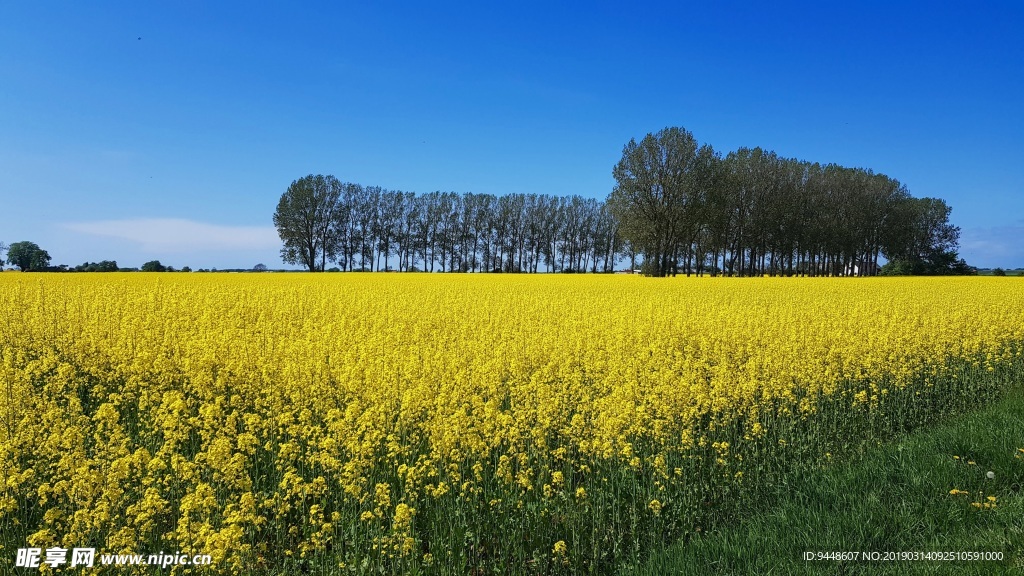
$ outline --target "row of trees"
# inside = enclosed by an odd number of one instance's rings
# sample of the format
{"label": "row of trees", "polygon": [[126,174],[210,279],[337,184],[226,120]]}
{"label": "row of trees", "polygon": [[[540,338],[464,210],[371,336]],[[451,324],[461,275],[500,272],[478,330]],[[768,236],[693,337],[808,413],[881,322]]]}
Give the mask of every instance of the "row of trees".
{"label": "row of trees", "polygon": [[645,273],[656,276],[680,274],[787,275],[958,274],[974,272],[956,253],[960,230],[949,223],[950,207],[940,198],[914,198],[898,180],[871,171],[783,158],[768,150],[742,148],[723,157],[708,145],[700,146],[688,131],[673,127],[628,143],[613,173],[617,184],[606,202],[583,198],[528,194],[495,195],[436,192],[422,195],[342,182],[332,176],[310,175],[293,182],[281,198],[273,219],[284,245],[282,260],[317,272],[332,262],[344,270],[534,271],[609,272],[624,258],[634,269],[641,254]]}
{"label": "row of trees", "polygon": [[104,260],[99,262],[86,262],[84,263],[69,269],[69,271],[82,272],[116,272],[120,270],[116,261],[108,260]]}
{"label": "row of trees", "polygon": [[329,263],[337,263],[342,270],[455,271],[471,272],[480,271],[527,272],[550,271],[612,271],[619,256],[629,251],[618,231],[617,221],[601,201],[574,196],[566,197],[531,194],[495,195],[445,192],[418,194],[341,182],[333,176],[311,175],[294,181],[280,199],[273,219],[284,245],[280,255],[286,263],[300,265],[311,271],[324,271]]}
{"label": "row of trees", "polygon": [[[50,265],[51,258],[48,252],[33,242],[23,241],[14,243],[9,246],[0,241],[0,270],[6,264],[17,267],[22,271],[71,272],[101,272],[138,271],[138,268],[120,268],[115,260],[103,260],[99,262],[88,262],[72,267],[66,265],[54,266]],[[158,259],[142,264],[141,271],[146,272],[172,272],[176,271],[175,267],[162,265]],[[191,268],[185,266],[179,270],[185,272],[190,272]],[[6,252],[6,262],[4,257]]]}
{"label": "row of trees", "polygon": [[[721,271],[729,275],[873,275],[879,273],[916,274],[953,274],[973,271],[955,254],[960,230],[949,223],[950,208],[941,198],[914,198],[898,180],[867,170],[784,158],[759,148],[742,148],[723,157],[709,145],[699,145],[690,132],[680,128],[668,128],[637,141],[630,140],[613,172],[616,184],[608,200],[609,211],[618,220],[621,237],[645,256],[644,272],[657,276]],[[879,266],[882,256],[889,262],[884,269]]]}

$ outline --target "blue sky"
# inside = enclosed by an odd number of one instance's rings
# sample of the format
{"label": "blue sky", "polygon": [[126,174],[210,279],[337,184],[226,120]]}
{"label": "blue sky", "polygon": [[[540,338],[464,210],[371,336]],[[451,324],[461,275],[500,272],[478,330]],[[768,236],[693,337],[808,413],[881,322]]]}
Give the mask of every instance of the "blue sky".
{"label": "blue sky", "polygon": [[123,266],[138,266],[151,258],[179,267],[282,267],[270,216],[290,181],[310,173],[332,174],[345,181],[411,191],[530,192],[605,198],[613,185],[611,171],[628,139],[679,125],[724,153],[741,146],[761,146],[788,157],[874,169],[903,181],[914,195],[946,198],[962,231],[961,255],[974,265],[1024,268],[1024,2],[668,2],[663,4],[486,2],[270,4],[217,2],[119,3],[8,1],[0,4],[0,241],[33,240],[49,251],[55,264],[114,259]]}

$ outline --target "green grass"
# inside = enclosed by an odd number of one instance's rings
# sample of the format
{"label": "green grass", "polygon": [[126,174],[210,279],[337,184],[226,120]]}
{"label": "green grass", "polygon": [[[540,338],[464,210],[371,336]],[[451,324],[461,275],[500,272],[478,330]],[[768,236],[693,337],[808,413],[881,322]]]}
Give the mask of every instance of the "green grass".
{"label": "green grass", "polygon": [[[1004,269],[1006,276],[1024,276],[1024,269]],[[978,276],[993,276],[994,269],[978,269]]]}
{"label": "green grass", "polygon": [[[752,504],[739,524],[710,533],[690,537],[652,555],[647,562],[624,571],[633,575],[710,574],[1024,574],[1024,454],[1017,450],[1024,447],[1024,390],[1016,386],[999,401],[983,409],[946,420],[940,425],[917,431],[842,462],[789,474],[772,490],[773,496]],[[861,552],[926,552],[985,551],[1003,553],[1004,561],[873,561],[860,559]],[[859,556],[855,561],[804,560],[804,552],[853,551]],[[996,508],[979,510],[970,503],[996,496]],[[969,495],[950,495],[952,489],[969,491]],[[994,471],[995,479],[987,479],[986,472]]]}

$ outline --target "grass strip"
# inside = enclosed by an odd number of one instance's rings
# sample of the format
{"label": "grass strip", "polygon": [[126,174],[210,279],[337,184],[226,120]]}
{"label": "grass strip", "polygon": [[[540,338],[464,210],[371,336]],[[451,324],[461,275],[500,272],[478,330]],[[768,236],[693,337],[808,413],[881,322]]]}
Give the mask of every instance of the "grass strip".
{"label": "grass strip", "polygon": [[[775,488],[775,496],[752,505],[739,525],[688,538],[653,554],[643,563],[624,571],[635,576],[683,574],[1024,574],[1024,431],[1024,389],[1015,387],[996,403],[901,437],[839,463],[792,473]],[[1002,560],[970,560],[948,554],[966,552],[1001,553]]]}

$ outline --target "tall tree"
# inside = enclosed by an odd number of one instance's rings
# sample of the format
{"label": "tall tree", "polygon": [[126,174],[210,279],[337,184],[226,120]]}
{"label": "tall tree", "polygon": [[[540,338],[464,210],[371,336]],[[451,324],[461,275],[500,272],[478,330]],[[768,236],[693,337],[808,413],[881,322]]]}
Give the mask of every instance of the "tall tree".
{"label": "tall tree", "polygon": [[399,264],[399,270],[405,271],[414,265],[415,239],[413,229],[414,223],[418,218],[415,194],[410,192],[396,192],[399,215],[395,235],[395,243]]}
{"label": "tall tree", "polygon": [[335,258],[339,248],[339,236],[336,217],[342,186],[335,176],[309,175],[292,182],[281,198],[273,217],[274,224],[284,245],[281,251],[282,261],[291,264],[300,264],[312,272],[325,270],[327,261]]}
{"label": "tall tree", "polygon": [[350,183],[343,183],[339,206],[335,213],[335,223],[339,239],[338,262],[345,271],[355,270],[355,255],[360,249],[362,242],[362,235],[356,215],[362,202],[364,191],[362,185]]}
{"label": "tall tree", "polygon": [[389,270],[389,261],[392,249],[397,243],[397,238],[399,231],[399,223],[403,215],[403,193],[395,191],[386,190],[381,193],[378,205],[378,214],[376,221],[378,229],[376,235],[378,242],[377,270],[381,270],[380,259],[383,255],[384,270]]}
{"label": "tall tree", "polygon": [[698,145],[692,134],[683,128],[666,128],[655,134],[649,134],[639,143],[632,139],[623,149],[622,158],[612,171],[616,184],[609,198],[609,203],[613,213],[621,222],[622,235],[644,254],[648,275],[663,276],[675,272],[678,263],[680,234],[686,228],[686,221],[692,217],[694,184],[691,175],[696,163]]}

